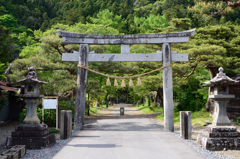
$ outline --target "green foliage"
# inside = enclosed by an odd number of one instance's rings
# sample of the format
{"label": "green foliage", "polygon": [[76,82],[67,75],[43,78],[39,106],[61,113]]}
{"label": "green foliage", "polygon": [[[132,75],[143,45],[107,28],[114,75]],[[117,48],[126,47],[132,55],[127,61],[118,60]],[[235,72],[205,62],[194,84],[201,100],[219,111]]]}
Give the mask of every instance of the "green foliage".
{"label": "green foliage", "polygon": [[11,28],[9,27],[17,27],[18,25],[17,21],[15,19],[12,15],[6,14],[1,16],[0,17],[0,21],[3,26]]}
{"label": "green foliage", "polygon": [[159,112],[163,112],[163,108],[162,107],[158,107],[157,104],[158,103],[153,102],[151,106],[149,106],[145,104],[138,105],[140,106],[138,108],[137,105],[135,105],[138,109],[142,111],[146,114],[154,113]]}
{"label": "green foliage", "polygon": [[59,131],[60,130],[54,129],[50,129],[50,133],[58,133]]}
{"label": "green foliage", "polygon": [[175,108],[175,110],[176,112],[181,111],[190,111],[194,112],[195,111],[200,111],[205,105],[207,100],[206,96],[204,99],[204,95],[197,91],[201,88],[200,86],[200,82],[195,77],[191,76],[187,79],[187,80],[186,84],[179,86],[181,87],[177,89],[177,98],[178,104]]}
{"label": "green foliage", "polygon": [[164,16],[150,14],[148,18],[143,17],[137,18],[139,17],[134,17],[134,24],[130,26],[134,29],[138,31],[136,32],[145,33],[154,33],[158,32],[163,28],[165,28],[169,26],[170,25],[166,20]]}
{"label": "green foliage", "polygon": [[95,24],[101,24],[105,26],[109,26],[113,28],[117,29],[121,32],[123,32],[122,28],[125,27],[126,23],[126,20],[123,20],[120,14],[119,16],[117,15],[113,15],[115,14],[111,12],[107,9],[106,9],[104,10],[103,10],[98,13],[96,18],[90,17],[90,20]]}
{"label": "green foliage", "polygon": [[[200,111],[193,112],[191,113],[192,121],[192,126],[201,126],[203,127],[206,123],[206,121],[211,122],[213,121],[213,119],[210,115],[209,117],[209,112],[205,112],[204,110],[200,110]],[[180,125],[180,113],[178,112],[174,112],[174,124],[176,125]],[[162,113],[158,115],[157,114],[156,118],[161,120],[164,121],[164,113]]]}
{"label": "green foliage", "polygon": [[35,45],[30,45],[24,46],[20,54],[19,53],[19,57],[23,58],[27,58],[31,56],[35,55],[39,52],[40,48],[41,47],[37,44],[33,44]]}
{"label": "green foliage", "polygon": [[150,107],[148,108],[154,112],[163,112],[163,108],[158,106],[158,103],[154,102],[152,103],[151,103]]}
{"label": "green foliage", "polygon": [[18,39],[19,39],[21,45],[25,45],[29,46],[35,44],[33,43],[37,43],[33,40],[33,37],[29,36],[28,36],[26,32],[22,32],[24,33],[19,33]]}
{"label": "green foliage", "polygon": [[240,117],[237,117],[237,122],[239,125],[240,121]]}

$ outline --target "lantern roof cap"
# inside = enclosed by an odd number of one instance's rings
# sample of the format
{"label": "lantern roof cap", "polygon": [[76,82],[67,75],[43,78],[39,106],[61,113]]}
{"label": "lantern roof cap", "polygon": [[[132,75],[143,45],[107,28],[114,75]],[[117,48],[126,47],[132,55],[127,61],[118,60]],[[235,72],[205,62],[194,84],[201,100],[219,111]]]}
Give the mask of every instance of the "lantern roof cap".
{"label": "lantern roof cap", "polygon": [[219,70],[219,73],[212,79],[210,81],[204,82],[202,86],[205,87],[210,87],[218,85],[233,85],[239,83],[239,81],[235,80],[234,80],[231,78],[225,75],[227,74],[223,73],[224,69],[221,67],[217,70]]}
{"label": "lantern roof cap", "polygon": [[36,69],[36,68],[32,66],[28,68],[29,71],[25,78],[23,80],[17,81],[17,83],[24,84],[36,83],[43,84],[47,84],[46,82],[39,80],[39,79],[35,71]]}

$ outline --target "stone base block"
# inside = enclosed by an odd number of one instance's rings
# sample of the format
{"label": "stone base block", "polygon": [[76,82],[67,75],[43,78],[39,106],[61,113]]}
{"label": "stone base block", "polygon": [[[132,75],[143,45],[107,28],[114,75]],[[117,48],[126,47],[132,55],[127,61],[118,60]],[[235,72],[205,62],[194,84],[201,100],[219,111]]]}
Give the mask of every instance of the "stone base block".
{"label": "stone base block", "polygon": [[40,149],[44,148],[49,147],[56,143],[55,134],[49,134],[49,135],[42,137],[12,137],[12,145],[26,145],[27,149]]}
{"label": "stone base block", "polygon": [[203,147],[208,150],[220,150],[227,149],[236,150],[240,150],[240,133],[238,132],[236,127],[231,126],[227,127],[228,126],[221,127],[217,126],[213,126],[209,125],[203,132],[203,133],[198,135],[197,140],[197,144],[202,146]]}
{"label": "stone base block", "polygon": [[47,147],[49,147],[56,143],[55,134],[51,134],[49,130],[47,128],[49,127],[45,124],[21,124],[16,127],[16,131],[12,132],[12,145],[26,145],[26,148],[29,149],[41,149]]}
{"label": "stone base block", "polygon": [[12,137],[30,137],[28,136],[35,137],[43,137],[49,134],[50,134],[50,130],[46,129],[48,130],[36,131],[16,131],[12,132]]}
{"label": "stone base block", "polygon": [[208,138],[236,138],[240,137],[240,133],[236,131],[237,132],[210,132],[206,130],[203,130],[202,135]]}
{"label": "stone base block", "polygon": [[218,126],[208,125],[206,128],[207,131],[212,132],[237,132],[237,127],[233,126]]}
{"label": "stone base block", "polygon": [[47,130],[48,129],[48,125],[44,124],[21,124],[17,126],[15,130],[18,131],[38,131]]}
{"label": "stone base block", "polygon": [[228,149],[235,150],[240,150],[240,138],[208,138],[201,135],[203,134],[199,134],[197,138],[197,144],[202,146],[203,147],[208,150],[213,150],[211,151],[218,150]]}

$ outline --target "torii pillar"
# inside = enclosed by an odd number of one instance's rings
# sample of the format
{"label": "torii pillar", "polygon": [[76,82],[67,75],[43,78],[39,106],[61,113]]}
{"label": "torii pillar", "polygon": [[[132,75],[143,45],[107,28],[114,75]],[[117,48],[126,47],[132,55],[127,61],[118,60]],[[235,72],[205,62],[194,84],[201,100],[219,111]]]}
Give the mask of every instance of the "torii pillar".
{"label": "torii pillar", "polygon": [[[163,68],[163,92],[164,118],[164,129],[173,132],[174,130],[174,122],[173,103],[173,94],[172,75],[172,66],[168,66],[170,67]],[[172,54],[171,51],[171,47],[169,43],[165,43],[162,45],[163,59],[163,66],[166,66],[171,64],[171,59]]]}
{"label": "torii pillar", "polygon": [[[181,43],[188,42],[189,38],[194,35],[195,29],[187,30],[187,31],[172,33],[155,34],[123,35],[107,35],[85,34],[76,33],[58,30],[58,35],[63,38],[63,42],[67,44],[80,44],[80,48],[79,52],[74,51],[74,53],[62,53],[62,61],[78,61],[80,65],[87,66],[88,62],[129,62],[152,61],[163,62],[163,66],[170,65],[172,61],[188,61],[188,54],[179,54],[175,51],[171,53],[171,43]],[[174,130],[173,102],[172,70],[172,66],[170,66],[163,69],[163,79],[164,113],[164,129],[173,132]],[[84,125],[85,99],[86,89],[85,91],[87,76],[87,71],[82,68],[78,68],[78,90],[76,100],[75,110],[74,125],[74,130],[78,130],[83,129]],[[159,44],[162,43],[162,52],[158,51],[155,53],[146,53],[130,54],[130,45],[135,44]],[[89,44],[94,45],[121,45],[121,54],[96,54],[93,52],[89,52]]]}

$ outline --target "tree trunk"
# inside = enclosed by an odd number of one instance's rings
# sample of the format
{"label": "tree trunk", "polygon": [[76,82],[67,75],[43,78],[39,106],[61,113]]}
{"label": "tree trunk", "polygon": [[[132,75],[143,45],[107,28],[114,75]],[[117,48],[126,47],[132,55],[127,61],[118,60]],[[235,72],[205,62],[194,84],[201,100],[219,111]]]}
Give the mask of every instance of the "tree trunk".
{"label": "tree trunk", "polygon": [[148,105],[149,107],[151,103],[150,102],[151,98],[150,100],[150,96],[148,96]]}
{"label": "tree trunk", "polygon": [[[208,97],[205,109],[205,111],[210,111],[210,109],[213,103],[214,103],[213,100]],[[212,79],[216,76],[215,67],[210,67],[209,65],[208,67],[210,74],[211,79]],[[209,86],[208,94],[210,94],[210,88]]]}
{"label": "tree trunk", "polygon": [[159,98],[160,102],[160,106],[163,107],[163,88],[161,87],[159,87],[157,91],[157,95]]}
{"label": "tree trunk", "polygon": [[143,104],[143,97],[141,97],[140,100],[140,104]]}
{"label": "tree trunk", "polygon": [[105,97],[106,104],[106,108],[108,108],[108,93]]}

